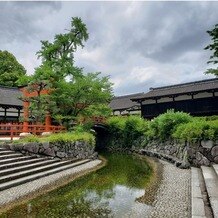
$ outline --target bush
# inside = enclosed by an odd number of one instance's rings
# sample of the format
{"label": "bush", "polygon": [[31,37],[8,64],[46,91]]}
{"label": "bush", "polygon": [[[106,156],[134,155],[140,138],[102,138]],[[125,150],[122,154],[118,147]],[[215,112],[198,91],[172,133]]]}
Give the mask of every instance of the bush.
{"label": "bush", "polygon": [[93,134],[86,132],[68,132],[66,133],[60,133],[52,134],[48,136],[42,137],[33,136],[29,136],[20,140],[15,141],[15,143],[36,142],[56,142],[65,143],[79,141],[85,141],[89,143],[90,145],[95,146],[95,137]]}
{"label": "bush", "polygon": [[111,144],[115,145],[114,141],[118,141],[116,146],[121,147],[132,147],[132,144],[133,146],[135,140],[137,140],[142,136],[143,136],[146,130],[148,125],[147,121],[138,116],[132,116],[124,117],[118,116],[120,117],[112,117],[108,119],[107,123],[112,141]]}
{"label": "bush", "polygon": [[162,114],[155,118],[150,122],[148,126],[148,130],[146,133],[147,137],[151,139],[155,139],[166,140],[170,138],[177,127],[179,125],[190,122],[192,118],[189,114],[182,112],[174,112],[174,110],[168,110],[166,113]]}
{"label": "bush", "polygon": [[185,141],[185,140],[191,142],[191,141],[206,140],[217,140],[218,136],[218,120],[209,121],[203,120],[196,121],[195,117],[193,120],[194,121],[184,124],[183,124],[177,127],[175,132],[173,133],[173,137],[177,139],[179,139]]}

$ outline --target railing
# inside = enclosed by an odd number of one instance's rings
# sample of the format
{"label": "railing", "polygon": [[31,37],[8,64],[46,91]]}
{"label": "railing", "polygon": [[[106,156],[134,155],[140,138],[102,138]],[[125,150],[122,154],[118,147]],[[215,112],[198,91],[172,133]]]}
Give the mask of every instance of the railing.
{"label": "railing", "polygon": [[[0,137],[10,137],[12,141],[14,137],[19,137],[19,134],[23,132],[23,124],[21,123],[17,124],[5,123],[0,123]],[[47,130],[45,125],[39,125],[29,124],[27,133],[28,132],[35,135],[40,135]],[[48,126],[49,132],[57,133],[60,132],[65,131],[65,127],[61,126]]]}

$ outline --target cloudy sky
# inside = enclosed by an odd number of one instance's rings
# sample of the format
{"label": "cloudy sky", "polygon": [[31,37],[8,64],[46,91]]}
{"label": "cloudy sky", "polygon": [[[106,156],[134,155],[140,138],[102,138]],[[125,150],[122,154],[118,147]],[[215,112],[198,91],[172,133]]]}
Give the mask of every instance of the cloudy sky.
{"label": "cloudy sky", "polygon": [[110,75],[111,80],[114,84],[114,95],[121,95],[148,91],[149,87],[154,87],[210,78],[212,77],[204,75],[204,73],[208,67],[207,62],[211,53],[202,49],[210,43],[210,38],[206,31],[212,29],[218,21],[218,2],[119,2],[56,2],[0,2],[0,50],[7,50],[15,55],[18,60],[27,70],[28,74],[32,74],[34,70],[40,63],[35,54],[41,47],[40,40],[48,40],[52,41],[55,34],[64,33],[70,26],[71,17],[79,16],[87,26],[89,34],[89,40],[85,43],[85,47],[77,51],[75,55],[75,62],[77,66],[83,67],[85,72],[91,72],[100,71],[104,75]]}

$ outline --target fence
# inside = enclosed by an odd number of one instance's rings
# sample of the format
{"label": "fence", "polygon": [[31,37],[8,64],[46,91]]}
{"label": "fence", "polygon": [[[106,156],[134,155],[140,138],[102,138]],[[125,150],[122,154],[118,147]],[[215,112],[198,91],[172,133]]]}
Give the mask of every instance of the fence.
{"label": "fence", "polygon": [[[10,137],[12,141],[14,137],[19,137],[19,134],[23,132],[23,124],[21,123],[0,123],[0,137]],[[45,125],[39,125],[29,124],[28,127],[28,132],[29,132],[35,135],[40,135],[47,130]],[[65,127],[61,126],[49,126],[49,131],[55,133],[61,132],[65,130]]]}

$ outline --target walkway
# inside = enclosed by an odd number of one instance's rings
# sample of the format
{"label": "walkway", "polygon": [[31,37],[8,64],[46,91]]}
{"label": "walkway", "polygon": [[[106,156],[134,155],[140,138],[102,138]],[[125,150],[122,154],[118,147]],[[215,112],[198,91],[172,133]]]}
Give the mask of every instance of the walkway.
{"label": "walkway", "polygon": [[190,218],[191,216],[191,174],[189,169],[180,169],[170,163],[164,161],[160,161],[163,165],[163,179],[157,193],[154,205],[151,209],[148,216],[150,218]]}

